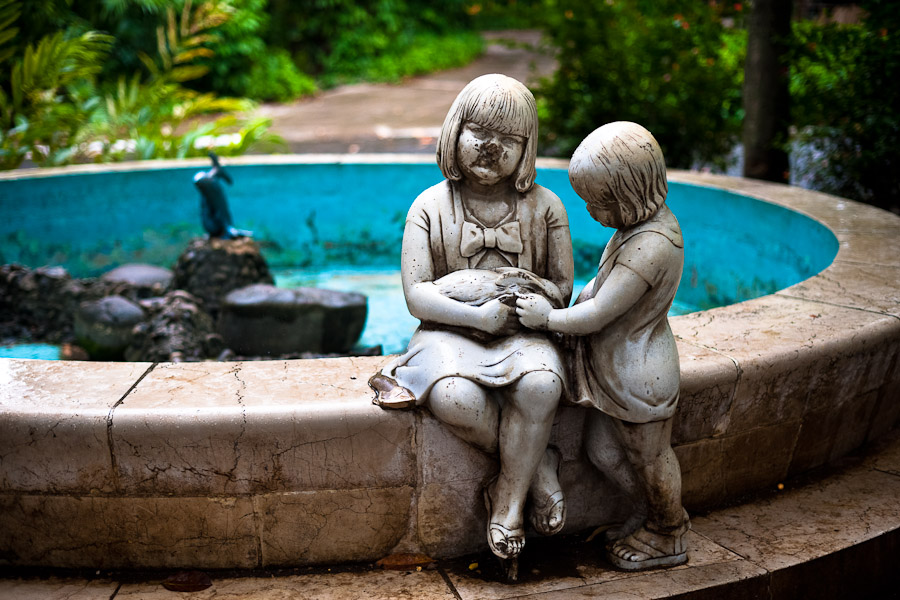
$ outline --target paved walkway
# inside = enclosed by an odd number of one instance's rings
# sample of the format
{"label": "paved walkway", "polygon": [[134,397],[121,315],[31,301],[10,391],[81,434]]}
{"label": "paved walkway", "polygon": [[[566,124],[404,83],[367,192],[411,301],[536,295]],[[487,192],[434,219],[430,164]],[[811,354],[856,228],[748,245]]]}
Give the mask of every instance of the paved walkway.
{"label": "paved walkway", "polygon": [[359,84],[342,86],[290,104],[266,104],[261,107],[260,114],[273,119],[272,131],[282,136],[293,153],[419,152],[433,153],[443,120],[456,95],[472,79],[485,73],[503,73],[526,83],[533,83],[535,78],[552,74],[554,61],[534,50],[541,39],[538,31],[498,31],[484,33],[488,43],[484,55],[467,66],[409,79],[397,84]]}

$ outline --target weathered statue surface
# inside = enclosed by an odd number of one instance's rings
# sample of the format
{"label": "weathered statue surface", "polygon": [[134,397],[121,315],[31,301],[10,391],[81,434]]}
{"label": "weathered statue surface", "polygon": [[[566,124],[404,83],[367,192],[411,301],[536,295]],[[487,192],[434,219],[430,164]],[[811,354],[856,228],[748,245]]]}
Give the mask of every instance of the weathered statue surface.
{"label": "weathered statue surface", "polygon": [[629,570],[676,565],[687,560],[685,535],[691,525],[681,504],[681,470],[670,444],[673,416],[679,395],[680,372],[677,348],[667,318],[683,268],[683,242],[678,222],[665,203],[668,188],[663,155],[654,137],[638,124],[619,122],[601,127],[585,139],[573,155],[569,171],[571,183],[594,220],[617,229],[600,259],[598,274],[568,309],[573,281],[572,249],[566,212],[557,196],[534,183],[537,123],[534,98],[522,83],[502,75],[485,75],[474,80],[458,95],[443,125],[437,156],[445,180],[420,194],[409,211],[404,232],[401,265],[403,288],[410,312],[422,322],[405,351],[369,380],[383,409],[424,406],[460,438],[486,452],[499,454],[499,474],[484,488],[487,544],[502,562],[508,579],[516,579],[517,559],[524,546],[526,509],[534,530],[549,536],[563,529],[567,507],[558,478],[560,453],[548,444],[555,412],[561,399],[588,408],[585,450],[592,463],[634,499],[633,518],[607,531],[607,556],[614,565]]}
{"label": "weathered statue surface", "polygon": [[491,551],[503,560],[509,578],[516,578],[516,559],[525,544],[525,501],[530,495],[530,521],[537,531],[546,534],[558,533],[565,521],[565,503],[557,476],[560,457],[555,449],[547,447],[555,412],[565,387],[566,375],[561,351],[545,332],[530,330],[520,323],[513,300],[525,291],[537,294],[553,307],[567,307],[573,284],[573,261],[567,215],[558,197],[535,183],[537,116],[534,97],[522,83],[502,75],[485,75],[470,82],[457,97],[444,122],[436,156],[446,180],[423,192],[414,202],[406,218],[401,264],[403,287],[410,312],[422,321],[406,351],[369,380],[376,393],[375,403],[387,408],[424,407],[462,439],[486,452],[499,453],[500,473],[483,489],[488,515],[486,538]]}
{"label": "weathered statue surface", "polygon": [[194,183],[201,195],[201,219],[204,229],[211,238],[229,239],[252,236],[252,232],[235,228],[222,181],[232,184],[232,179],[220,164],[216,154],[210,151],[209,155],[212,161],[212,168],[208,171],[202,171],[195,174]]}
{"label": "weathered statue surface", "polygon": [[[594,465],[635,496],[639,509],[633,522],[611,531],[607,558],[621,569],[632,570],[681,564],[687,560],[685,534],[691,526],[681,503],[681,471],[670,444],[673,416],[679,395],[680,372],[677,348],[667,317],[682,273],[684,245],[678,221],[666,205],[667,185],[665,164],[658,143],[648,131],[636,123],[618,122],[604,125],[588,136],[574,152],[569,168],[570,182],[585,202],[590,216],[605,226],[617,229],[602,255],[596,278],[585,287],[572,308],[557,308],[538,294],[518,298],[517,311],[523,324],[537,330],[548,330],[572,336],[574,351],[567,361],[572,367],[569,382],[573,402],[591,409],[585,437],[586,452]],[[647,513],[645,522],[642,514],[644,501]]]}

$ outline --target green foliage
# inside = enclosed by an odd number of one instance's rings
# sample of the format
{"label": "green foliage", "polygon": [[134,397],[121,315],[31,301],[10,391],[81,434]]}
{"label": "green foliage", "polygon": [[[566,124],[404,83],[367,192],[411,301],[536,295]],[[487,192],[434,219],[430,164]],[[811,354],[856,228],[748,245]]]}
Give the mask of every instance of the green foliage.
{"label": "green foliage", "polygon": [[[78,95],[76,87],[94,78],[108,52],[112,40],[107,36],[90,31],[68,40],[61,32],[41,38],[35,45],[28,44],[19,57],[5,45],[0,62],[0,71],[6,72],[8,79],[0,82],[0,170],[17,167],[27,155],[40,164],[61,164],[71,159],[74,153],[72,146],[80,127],[79,116],[96,102]],[[7,43],[14,40],[17,30],[15,26],[20,8],[19,2],[6,2],[0,5],[0,39]]]}
{"label": "green foliage", "polygon": [[355,60],[335,64],[326,79],[330,82],[352,80],[383,81],[394,81],[407,77],[442,69],[458,67],[471,61],[483,52],[484,42],[480,35],[474,32],[443,34],[420,33],[411,37],[404,45],[386,49],[378,54],[359,57]]}
{"label": "green foliage", "polygon": [[543,0],[486,0],[479,2],[473,2],[467,6],[466,11],[472,18],[475,28],[483,30],[530,29],[538,29],[544,27],[543,10]]}
{"label": "green foliage", "polygon": [[[206,45],[213,31],[230,17],[216,1],[193,5],[188,0],[179,14],[168,8],[165,23],[156,29],[157,52],[139,55],[150,74],[145,78],[139,72],[128,78],[122,77],[111,87],[104,85],[98,77],[114,39],[90,30],[76,35],[70,31],[51,33],[24,47],[20,55],[3,52],[7,65],[0,61],[0,69],[10,64],[8,80],[0,82],[0,168],[15,168],[28,156],[39,165],[56,165],[85,160],[202,156],[213,143],[221,155],[244,153],[253,147],[280,143],[277,137],[267,133],[268,120],[238,118],[234,113],[250,111],[251,102],[192,91],[180,85],[205,73],[208,68],[195,62],[212,54]],[[13,40],[18,3],[0,0],[0,40]],[[212,120],[202,116],[209,114],[224,114]]]}
{"label": "green foliage", "polygon": [[900,6],[884,0],[876,0],[862,3],[869,14],[861,25],[818,24],[808,21],[794,23],[791,79],[792,119],[798,130],[797,140],[813,148],[817,157],[813,162],[801,165],[802,172],[794,174],[813,188],[900,211],[900,161],[897,150],[900,145],[900,33]]}
{"label": "green foliage", "polygon": [[240,91],[240,95],[259,100],[265,100],[281,102],[287,102],[302,96],[311,95],[319,89],[313,78],[299,71],[285,49],[267,50],[258,60],[252,64],[248,73],[236,73],[231,76],[235,79],[233,90]]}
{"label": "green foliage", "polygon": [[737,138],[742,116],[740,94],[744,45],[743,33],[723,27],[723,18],[740,17],[741,5],[702,1],[660,0],[546,0],[545,31],[558,57],[559,68],[553,78],[542,82],[537,92],[544,136],[544,153],[568,155],[587,134],[604,123],[620,120],[636,121],[649,129],[659,142],[671,167],[688,167],[697,162],[721,162]]}
{"label": "green foliage", "polygon": [[313,78],[301,72],[292,61],[288,52],[283,49],[267,47],[263,37],[270,20],[267,11],[267,0],[229,0],[229,6],[232,16],[218,31],[215,59],[205,61],[210,70],[209,75],[196,83],[199,87],[225,94],[236,95],[261,100],[290,101],[300,96],[314,93],[317,88]]}
{"label": "green foliage", "polygon": [[439,4],[422,0],[269,0],[271,19],[267,40],[273,45],[287,49],[301,70],[314,76],[326,85],[361,79],[376,80],[392,80],[417,73],[463,64],[481,52],[481,39],[466,31],[471,28],[471,16],[467,10],[470,4],[464,0],[448,0]]}

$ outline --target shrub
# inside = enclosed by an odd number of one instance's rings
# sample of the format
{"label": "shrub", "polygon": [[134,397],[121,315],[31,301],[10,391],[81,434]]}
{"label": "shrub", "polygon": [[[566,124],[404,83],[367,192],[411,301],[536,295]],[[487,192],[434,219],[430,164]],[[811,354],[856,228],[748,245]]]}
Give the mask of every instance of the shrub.
{"label": "shrub", "polygon": [[743,7],[739,4],[701,1],[651,0],[605,0],[546,0],[545,31],[558,59],[559,68],[551,79],[542,81],[537,92],[542,121],[543,153],[569,155],[578,143],[595,128],[610,121],[625,120],[638,122],[648,128],[658,140],[671,167],[688,167],[697,162],[722,162],[740,132],[743,32],[726,30],[722,18],[739,16]]}
{"label": "shrub", "polygon": [[412,74],[463,64],[481,52],[483,42],[474,34],[465,32],[472,26],[465,0],[450,0],[437,4],[423,0],[270,0],[271,23],[267,39],[271,45],[287,49],[300,69],[328,85],[361,79],[376,80],[392,80]]}
{"label": "shrub", "polygon": [[796,138],[815,160],[799,163],[793,176],[813,188],[873,204],[900,212],[900,160],[896,149],[900,146],[900,63],[900,7],[887,0],[871,0],[862,4],[869,14],[860,25],[819,24],[808,21],[795,22],[793,29],[794,36],[791,77],[792,119],[798,131]]}
{"label": "shrub", "polygon": [[286,51],[282,49],[268,51],[251,66],[249,73],[240,76],[244,81],[238,86],[244,96],[258,100],[285,102],[307,95],[315,93],[318,89],[314,80],[309,76],[299,71]]}
{"label": "shrub", "polygon": [[193,86],[222,94],[231,95],[260,100],[290,101],[300,96],[313,93],[317,89],[313,79],[299,70],[285,49],[268,47],[263,36],[269,26],[270,18],[267,12],[267,0],[227,0],[226,6],[231,18],[216,30],[215,58],[204,61],[211,71]]}

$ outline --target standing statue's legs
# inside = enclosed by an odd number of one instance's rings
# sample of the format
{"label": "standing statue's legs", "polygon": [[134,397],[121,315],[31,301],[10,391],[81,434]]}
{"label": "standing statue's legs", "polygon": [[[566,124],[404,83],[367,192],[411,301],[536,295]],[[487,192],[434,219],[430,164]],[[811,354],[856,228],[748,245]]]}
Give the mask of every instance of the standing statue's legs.
{"label": "standing statue's legs", "polygon": [[631,497],[634,505],[631,513],[625,522],[609,528],[605,533],[606,540],[612,541],[622,538],[631,533],[643,523],[647,515],[646,495],[624,444],[618,423],[610,416],[598,410],[590,410],[586,420],[584,446],[587,455],[592,464],[605,476],[611,480],[624,492]]}
{"label": "standing statue's legs", "polygon": [[636,570],[660,566],[671,566],[684,563],[687,559],[685,535],[690,528],[690,523],[681,503],[681,472],[677,458],[670,444],[672,422],[672,418],[662,421],[640,424],[619,422],[619,432],[647,496],[648,508],[648,518],[646,524],[630,535],[610,545],[608,557],[615,565],[628,570]]}

